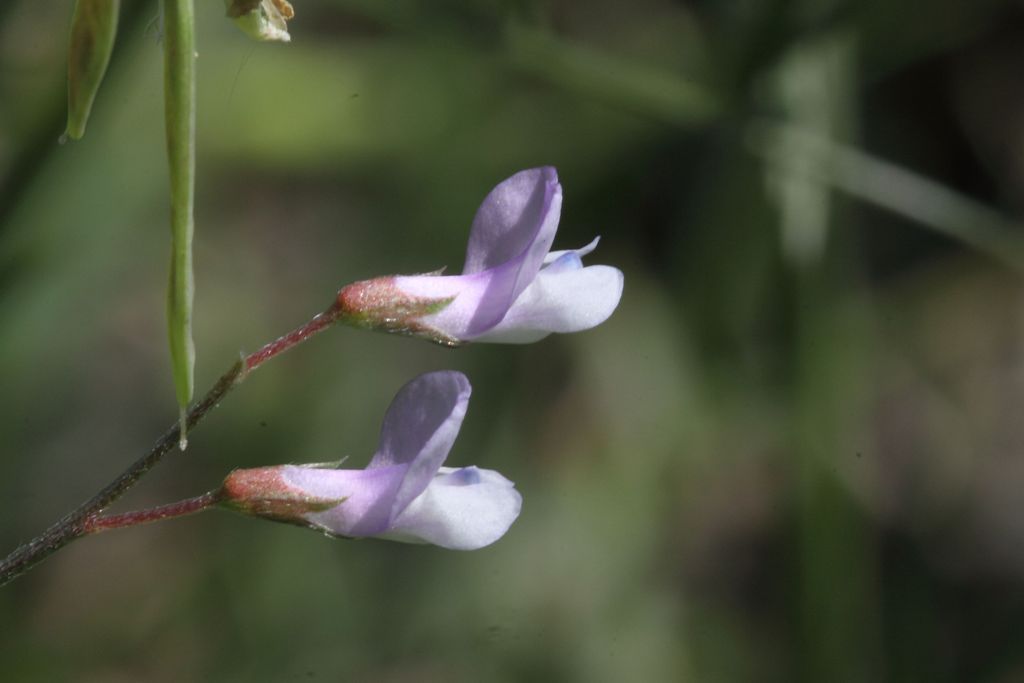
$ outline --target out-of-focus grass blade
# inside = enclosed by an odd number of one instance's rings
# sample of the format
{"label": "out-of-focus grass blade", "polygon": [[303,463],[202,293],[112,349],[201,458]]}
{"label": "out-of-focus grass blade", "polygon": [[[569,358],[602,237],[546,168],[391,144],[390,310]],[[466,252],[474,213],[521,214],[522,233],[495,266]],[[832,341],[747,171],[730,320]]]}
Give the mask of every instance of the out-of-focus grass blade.
{"label": "out-of-focus grass blade", "polygon": [[[852,129],[852,95],[854,42],[850,36],[837,32],[791,48],[771,79],[773,100],[786,117],[802,128],[824,137],[843,138]],[[794,144],[790,139],[780,139],[779,155],[788,163],[783,167],[773,164],[765,166],[767,187],[778,208],[783,255],[791,265],[808,266],[819,263],[824,254],[833,218],[832,187],[813,181],[807,168],[814,163],[807,155],[784,146]]]}
{"label": "out-of-focus grass blade", "polygon": [[683,78],[669,70],[636,63],[581,46],[565,42],[545,32],[511,24],[505,30],[511,63],[518,68],[585,96],[683,127],[704,125],[721,115],[722,104],[717,94],[701,83]]}
{"label": "out-of-focus grass blade", "polygon": [[[841,265],[848,257],[840,238],[843,214],[834,210],[832,185],[815,181],[815,161],[805,154],[797,139],[779,138],[771,159],[785,162],[765,164],[767,186],[778,207],[781,244],[792,278],[793,339],[791,424],[790,428],[797,551],[797,638],[802,645],[800,671],[804,680],[854,681],[878,678],[876,663],[881,650],[878,595],[871,580],[871,570],[878,563],[865,516],[837,473],[847,444],[860,441],[870,419],[865,413],[868,387],[861,380],[867,373],[871,332],[863,310],[843,299],[855,276]],[[841,31],[792,47],[774,75],[773,102],[787,118],[821,137],[843,139],[851,134],[856,110],[856,40]]]}
{"label": "out-of-focus grass blade", "polygon": [[171,223],[172,249],[167,308],[169,338],[175,388],[180,411],[180,445],[183,450],[187,444],[186,436],[185,411],[193,396],[195,351],[192,336],[192,314],[194,289],[192,252],[195,156],[195,37],[193,0],[163,0],[165,115],[171,198]]}
{"label": "out-of-focus grass blade", "polygon": [[[864,152],[793,125],[770,123],[759,123],[751,125],[749,139],[756,153],[792,172],[803,173],[808,181],[830,185],[848,194],[906,217],[990,256],[1019,271],[1024,271],[1024,233],[1021,226],[987,205],[967,197],[940,183]],[[792,161],[798,155],[806,162],[798,165]]]}
{"label": "out-of-focus grass blade", "polygon": [[83,137],[92,106],[106,71],[116,37],[120,0],[77,0],[73,15],[70,37],[68,60],[68,112],[65,136],[77,140]]}

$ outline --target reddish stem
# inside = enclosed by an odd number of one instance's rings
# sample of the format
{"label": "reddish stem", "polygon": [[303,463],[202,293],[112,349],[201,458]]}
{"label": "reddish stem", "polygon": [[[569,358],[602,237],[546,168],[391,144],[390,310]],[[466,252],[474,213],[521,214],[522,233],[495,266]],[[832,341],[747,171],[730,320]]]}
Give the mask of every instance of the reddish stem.
{"label": "reddish stem", "polygon": [[325,312],[318,314],[305,324],[269,343],[244,358],[246,372],[255,369],[268,360],[302,342],[331,325],[337,318],[337,305],[335,304]]}
{"label": "reddish stem", "polygon": [[98,515],[87,518],[82,525],[82,535],[86,535],[114,529],[130,527],[198,513],[218,503],[220,499],[220,491],[217,490],[192,498],[148,509],[118,514],[106,515]]}

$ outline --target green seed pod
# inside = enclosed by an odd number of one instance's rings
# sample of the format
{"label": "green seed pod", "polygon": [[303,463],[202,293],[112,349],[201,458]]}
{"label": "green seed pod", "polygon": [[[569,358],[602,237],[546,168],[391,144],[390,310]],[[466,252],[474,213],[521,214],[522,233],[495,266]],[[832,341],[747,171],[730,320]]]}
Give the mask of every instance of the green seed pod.
{"label": "green seed pod", "polygon": [[106,71],[113,48],[116,34],[120,0],[76,0],[71,27],[68,64],[68,112],[66,136],[78,140],[84,135],[86,124],[95,98]]}
{"label": "green seed pod", "polygon": [[193,277],[192,247],[195,176],[195,31],[193,0],[163,0],[165,116],[170,185],[172,252],[167,306],[168,328],[174,380],[181,418],[181,448],[186,447],[185,410],[193,396],[195,351],[192,337]]}

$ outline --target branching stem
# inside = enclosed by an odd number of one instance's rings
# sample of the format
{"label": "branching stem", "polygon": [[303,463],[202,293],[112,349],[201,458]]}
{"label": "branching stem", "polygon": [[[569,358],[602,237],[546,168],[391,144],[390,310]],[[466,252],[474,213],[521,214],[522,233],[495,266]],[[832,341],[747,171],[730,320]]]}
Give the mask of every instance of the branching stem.
{"label": "branching stem", "polygon": [[[186,511],[166,513],[176,506],[198,504],[212,494],[151,510],[103,517],[99,514],[120,497],[179,443],[180,423],[174,423],[157,441],[147,453],[142,456],[99,492],[59,520],[38,536],[17,548],[0,563],[0,585],[6,584],[79,537],[95,532],[191,513]],[[307,323],[252,353],[239,359],[187,413],[187,426],[190,430],[195,426],[253,371],[265,362],[302,342],[330,325],[337,317],[337,306],[333,305],[328,310],[314,317]],[[151,519],[141,519],[150,514]],[[197,512],[201,507],[190,511]]]}

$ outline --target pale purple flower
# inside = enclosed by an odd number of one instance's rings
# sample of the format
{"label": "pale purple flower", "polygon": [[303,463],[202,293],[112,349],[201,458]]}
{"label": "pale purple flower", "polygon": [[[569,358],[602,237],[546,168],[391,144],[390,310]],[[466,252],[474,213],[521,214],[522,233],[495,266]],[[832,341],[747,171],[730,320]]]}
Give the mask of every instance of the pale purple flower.
{"label": "pale purple flower", "polygon": [[588,329],[606,320],[618,305],[623,287],[623,272],[610,266],[583,266],[581,258],[597,248],[598,239],[577,250],[550,252],[560,217],[562,191],[554,167],[544,167],[522,171],[500,183],[484,200],[473,221],[462,275],[449,276],[438,274],[390,276],[355,283],[338,292],[337,319],[361,327],[422,336],[450,346],[469,341],[525,343],[536,341],[553,332],[573,332]]}
{"label": "pale purple flower", "polygon": [[316,529],[339,537],[378,537],[408,542],[428,543],[451,549],[469,550],[487,546],[503,536],[519,514],[522,499],[512,483],[497,472],[473,467],[441,468],[457,436],[472,392],[467,377],[455,370],[426,373],[406,384],[397,394],[385,416],[377,452],[364,470],[339,469],[328,465],[290,465],[233,471],[221,487],[222,502],[236,511]]}

